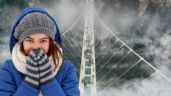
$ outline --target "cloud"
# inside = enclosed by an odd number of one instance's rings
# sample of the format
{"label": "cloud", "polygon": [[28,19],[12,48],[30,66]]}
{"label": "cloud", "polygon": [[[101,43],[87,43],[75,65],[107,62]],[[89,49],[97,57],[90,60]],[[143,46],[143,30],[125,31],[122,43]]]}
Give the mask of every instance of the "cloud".
{"label": "cloud", "polygon": [[81,0],[77,1],[78,0],[63,0],[59,1],[55,1],[53,4],[44,6],[43,7],[47,9],[52,15],[56,20],[58,22],[59,26],[62,31],[63,32],[72,25],[75,20],[79,17],[81,12],[83,9],[85,5],[85,1]]}
{"label": "cloud", "polygon": [[[143,58],[147,59],[147,61],[154,65],[160,71],[169,78],[171,78],[170,71],[171,65],[170,67],[171,59],[171,48],[170,44],[171,40],[171,36],[169,35],[167,30],[170,30],[167,25],[168,25],[168,21],[170,16],[167,13],[167,11],[163,11],[166,12],[166,13],[160,14],[160,10],[153,12],[153,14],[147,12],[151,9],[147,9],[140,17],[138,10],[132,8],[128,11],[124,9],[123,5],[122,8],[118,10],[114,5],[108,6],[111,3],[103,2],[99,4],[104,5],[96,9],[98,13],[98,14],[107,27],[123,41],[129,46],[130,46],[132,49],[135,44],[140,43],[145,45],[144,49],[143,50]],[[115,96],[113,95],[120,96],[169,96],[171,95],[170,88],[171,82],[159,75],[155,75],[152,79],[145,80],[147,81],[142,84],[138,83],[142,80],[141,78],[133,80],[134,81],[127,81],[123,84],[120,84],[119,87],[113,87],[109,89],[105,90],[101,90],[98,94],[98,96]],[[101,89],[102,85],[98,87]],[[163,14],[167,14],[167,15],[163,16]],[[149,4],[148,8],[151,6]],[[151,61],[150,60],[149,62],[150,58],[152,58]],[[160,9],[163,10],[165,9]],[[129,10],[129,6],[128,9]]]}
{"label": "cloud", "polygon": [[157,74],[147,80],[140,79],[136,79],[129,81],[126,82],[116,87],[108,88],[108,89],[97,92],[97,96],[170,96],[171,92],[171,86],[168,85],[171,85],[171,82],[170,82],[164,78],[159,74]]}

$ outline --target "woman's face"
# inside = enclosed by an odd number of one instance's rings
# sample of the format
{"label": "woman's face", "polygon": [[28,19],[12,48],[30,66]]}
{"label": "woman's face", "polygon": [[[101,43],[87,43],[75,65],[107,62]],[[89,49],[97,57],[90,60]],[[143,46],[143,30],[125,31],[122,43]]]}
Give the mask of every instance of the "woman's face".
{"label": "woman's face", "polygon": [[49,38],[46,34],[38,33],[39,34],[34,34],[26,38],[23,42],[23,46],[25,54],[28,55],[31,49],[38,48],[39,48],[43,49],[46,54],[48,53],[50,43]]}

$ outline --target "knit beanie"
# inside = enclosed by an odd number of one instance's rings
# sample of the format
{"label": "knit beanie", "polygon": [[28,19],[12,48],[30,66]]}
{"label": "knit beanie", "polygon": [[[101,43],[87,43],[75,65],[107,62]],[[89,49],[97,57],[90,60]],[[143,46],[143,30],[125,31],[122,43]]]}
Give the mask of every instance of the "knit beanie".
{"label": "knit beanie", "polygon": [[16,26],[14,34],[15,37],[19,42],[20,43],[25,39],[31,35],[33,34],[42,33],[47,35],[52,39],[54,40],[55,38],[56,31],[56,27],[53,21],[46,15],[42,13],[38,12],[33,12],[28,14],[22,18],[17,26]]}

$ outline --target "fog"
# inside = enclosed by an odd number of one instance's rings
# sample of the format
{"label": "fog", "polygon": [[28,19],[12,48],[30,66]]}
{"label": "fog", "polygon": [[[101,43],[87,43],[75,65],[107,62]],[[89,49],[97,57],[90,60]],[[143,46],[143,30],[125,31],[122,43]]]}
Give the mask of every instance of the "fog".
{"label": "fog", "polygon": [[[171,61],[171,45],[170,47],[171,39],[171,29],[169,20],[171,20],[169,11],[165,11],[164,16],[160,11],[150,12],[146,11],[142,12],[137,8],[138,4],[132,7],[128,6],[120,6],[116,0],[112,4],[112,0],[108,3],[104,0],[95,1],[95,10],[100,18],[103,22],[109,29],[112,32],[117,36],[131,48],[151,64],[159,70],[154,70],[153,74],[148,78],[134,78],[125,82],[118,84],[120,85],[107,87],[105,86],[97,85],[97,89],[102,89],[97,91],[97,96],[171,96],[171,69],[170,65]],[[74,22],[81,14],[84,9],[85,5],[85,1],[69,0],[58,0],[48,4],[40,3],[39,2],[38,6],[47,9],[48,11],[56,20],[58,22],[61,33],[65,32]],[[0,26],[6,26],[5,30],[9,30],[5,32],[5,36],[0,32],[0,40],[5,42],[0,47],[1,56],[0,57],[0,63],[4,62],[10,55],[8,46],[9,38],[9,32],[8,32],[14,22],[16,18],[17,14],[20,10],[12,7],[14,10],[14,17],[11,19],[10,17],[0,22],[2,22]],[[135,49],[135,44],[140,44],[145,46],[139,49]],[[12,11],[9,8],[5,9],[8,14]],[[102,40],[100,36],[99,34],[96,39]],[[164,78],[160,73],[160,72],[168,78],[168,79]],[[160,10],[168,10],[170,9],[162,9],[162,6]],[[114,80],[112,83],[119,82]],[[108,38],[108,35],[105,35],[105,38]],[[5,16],[0,18],[6,18]],[[101,24],[100,22],[95,24]],[[101,25],[95,25],[98,26],[103,26]],[[129,3],[127,2],[125,1],[125,3]],[[1,25],[6,24],[8,25]]]}

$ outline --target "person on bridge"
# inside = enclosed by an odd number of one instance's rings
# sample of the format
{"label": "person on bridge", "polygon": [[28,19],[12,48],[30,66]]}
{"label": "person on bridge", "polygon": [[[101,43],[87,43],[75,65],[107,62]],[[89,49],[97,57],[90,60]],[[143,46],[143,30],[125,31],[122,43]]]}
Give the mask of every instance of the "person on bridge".
{"label": "person on bridge", "polygon": [[57,24],[54,19],[50,16],[48,12],[41,8],[25,8],[21,13],[18,18],[14,25],[11,33],[10,42],[10,50],[12,57],[12,59],[6,61],[2,66],[0,70],[0,96],[57,96],[80,96],[80,92],[78,86],[78,79],[76,74],[76,70],[73,64],[69,61],[63,59],[62,46],[62,41],[59,29]]}

